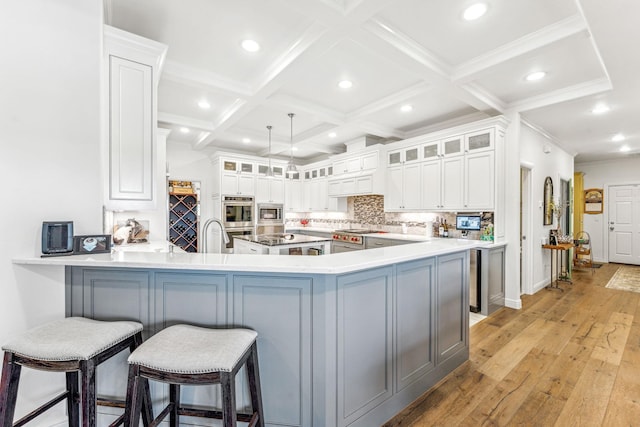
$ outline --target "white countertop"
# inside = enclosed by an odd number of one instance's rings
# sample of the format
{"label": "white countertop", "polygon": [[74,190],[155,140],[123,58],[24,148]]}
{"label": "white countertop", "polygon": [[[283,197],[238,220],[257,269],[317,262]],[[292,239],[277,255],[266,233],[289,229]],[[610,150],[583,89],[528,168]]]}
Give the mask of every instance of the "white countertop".
{"label": "white countertop", "polygon": [[[201,270],[295,273],[337,274],[378,267],[385,265],[445,254],[478,247],[487,247],[492,243],[474,240],[458,239],[431,239],[427,241],[411,244],[318,256],[289,256],[195,253],[135,252],[119,251],[109,254],[77,255],[45,258],[36,257],[12,259],[14,264],[25,265],[49,265],[124,268]],[[384,233],[391,238],[393,233]]]}

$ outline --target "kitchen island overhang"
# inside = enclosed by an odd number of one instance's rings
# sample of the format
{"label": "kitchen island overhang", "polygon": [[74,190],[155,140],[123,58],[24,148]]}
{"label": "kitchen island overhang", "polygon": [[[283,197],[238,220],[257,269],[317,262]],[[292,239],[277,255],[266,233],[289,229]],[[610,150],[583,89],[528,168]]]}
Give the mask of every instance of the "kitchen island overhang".
{"label": "kitchen island overhang", "polygon": [[[201,254],[127,253],[66,257],[62,259],[15,259],[16,264],[57,264],[66,266],[66,315],[103,319],[134,319],[142,322],[148,335],[174,323],[187,323],[215,327],[243,326],[257,330],[261,376],[267,425],[310,426],[361,426],[380,425],[404,408],[468,358],[468,299],[469,249],[479,246],[479,242],[434,239],[428,242],[317,257]],[[121,363],[99,378],[102,387],[115,395],[122,395],[120,378],[126,378],[126,364]],[[212,390],[185,394],[184,401],[203,405],[218,396]],[[239,407],[248,403],[245,388],[240,387]],[[167,391],[156,387],[153,400],[163,399]]]}

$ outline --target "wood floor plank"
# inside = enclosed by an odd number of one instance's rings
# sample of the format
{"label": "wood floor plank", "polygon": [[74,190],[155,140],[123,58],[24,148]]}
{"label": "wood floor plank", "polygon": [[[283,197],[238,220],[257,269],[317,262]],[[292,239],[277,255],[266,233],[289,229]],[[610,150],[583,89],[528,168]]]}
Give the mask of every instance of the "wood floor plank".
{"label": "wood floor plank", "polygon": [[557,325],[557,323],[543,319],[536,319],[526,328],[519,334],[502,347],[497,353],[478,368],[478,371],[494,379],[499,381],[505,378],[508,374],[531,350],[545,335]]}
{"label": "wood floor plank", "polygon": [[556,421],[554,425],[558,427],[577,426],[601,426],[606,411],[613,386],[616,376],[618,367],[614,365],[596,359],[590,358],[585,367],[576,385]]}
{"label": "wood floor plank", "polygon": [[615,365],[619,365],[629,334],[633,320],[633,315],[615,312],[611,314],[610,320],[605,327],[603,335],[595,347],[591,357]]}

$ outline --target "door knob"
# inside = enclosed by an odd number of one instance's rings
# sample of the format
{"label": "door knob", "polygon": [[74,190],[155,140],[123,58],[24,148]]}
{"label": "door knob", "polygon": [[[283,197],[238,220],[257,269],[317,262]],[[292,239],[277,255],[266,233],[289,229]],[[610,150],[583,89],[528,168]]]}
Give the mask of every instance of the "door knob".
{"label": "door knob", "polygon": [[614,227],[610,226],[612,227],[609,227],[610,231],[614,231]]}

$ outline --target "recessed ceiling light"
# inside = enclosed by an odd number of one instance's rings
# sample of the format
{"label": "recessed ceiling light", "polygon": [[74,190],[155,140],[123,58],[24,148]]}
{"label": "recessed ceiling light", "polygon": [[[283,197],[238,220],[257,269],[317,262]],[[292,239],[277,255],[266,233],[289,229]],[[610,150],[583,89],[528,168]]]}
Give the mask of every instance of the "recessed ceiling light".
{"label": "recessed ceiling light", "polygon": [[541,79],[545,77],[546,73],[547,72],[541,71],[536,71],[538,72],[533,72],[527,75],[526,78],[527,81],[536,81]]}
{"label": "recessed ceiling light", "polygon": [[464,20],[471,21],[479,18],[485,14],[487,10],[487,5],[484,3],[476,3],[466,8],[463,14]]}
{"label": "recessed ceiling light", "polygon": [[253,40],[248,39],[242,41],[242,48],[249,52],[255,52],[259,50],[260,50],[260,46],[257,42]]}
{"label": "recessed ceiling light", "polygon": [[621,153],[622,152],[626,152],[630,151],[630,147],[626,145],[625,145],[620,148]]}
{"label": "recessed ceiling light", "polygon": [[185,134],[190,132],[190,129],[186,127],[181,127],[180,130],[181,133],[185,133]]}
{"label": "recessed ceiling light", "polygon": [[209,109],[211,107],[209,103],[205,100],[202,100],[198,102],[198,106],[202,109]]}
{"label": "recessed ceiling light", "polygon": [[623,134],[619,133],[615,135],[614,135],[611,140],[614,142],[619,142],[625,140],[625,136]]}
{"label": "recessed ceiling light", "polygon": [[347,80],[343,80],[338,83],[338,86],[343,89],[348,89],[352,87],[353,85],[353,83],[351,81]]}
{"label": "recessed ceiling light", "polygon": [[334,138],[338,135],[334,132],[330,132],[328,135],[329,138]]}
{"label": "recessed ceiling light", "polygon": [[250,138],[243,138],[242,141],[243,143],[248,144],[252,141],[251,140]]}
{"label": "recessed ceiling light", "polygon": [[401,108],[400,108],[402,112],[411,112],[413,110],[413,106],[408,104],[401,106]]}
{"label": "recessed ceiling light", "polygon": [[296,146],[292,147],[292,151],[295,151],[293,152],[298,151],[298,147],[294,147]]}
{"label": "recessed ceiling light", "polygon": [[604,104],[598,104],[591,110],[593,114],[602,114],[609,111],[610,109],[610,107],[608,105]]}

